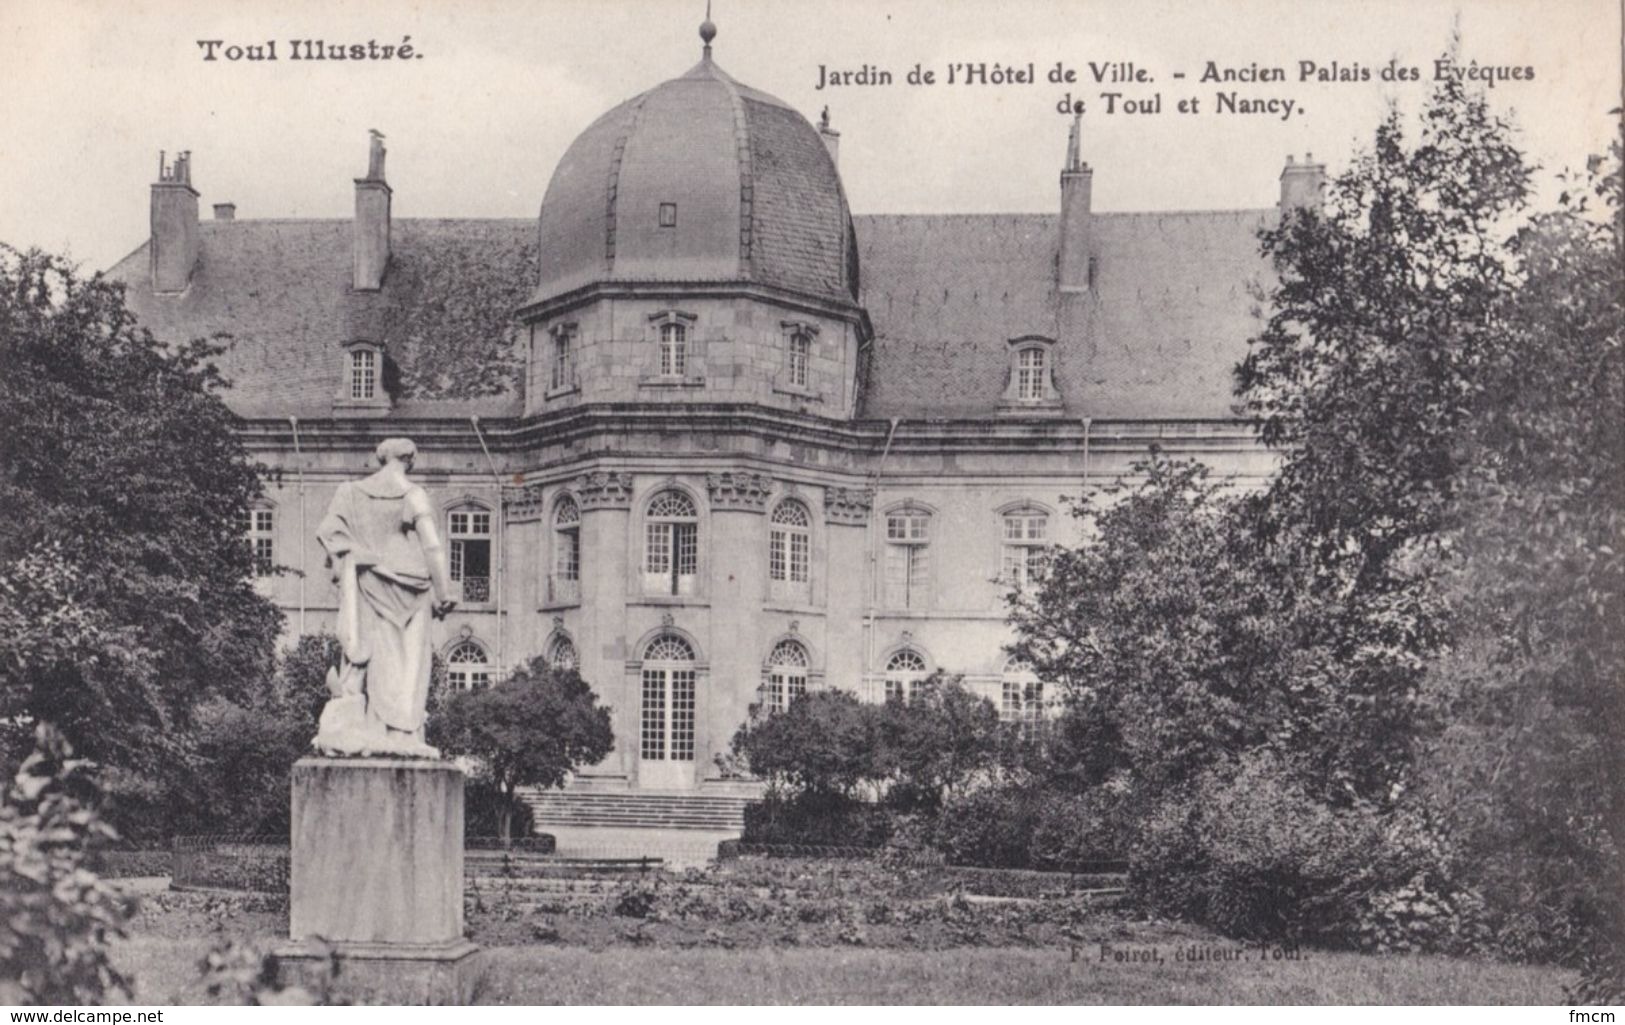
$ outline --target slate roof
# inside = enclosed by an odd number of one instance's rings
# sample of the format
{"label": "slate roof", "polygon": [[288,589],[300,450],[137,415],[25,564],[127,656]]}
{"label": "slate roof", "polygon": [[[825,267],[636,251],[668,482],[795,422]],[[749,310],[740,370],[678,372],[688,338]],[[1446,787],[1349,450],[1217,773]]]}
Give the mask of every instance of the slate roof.
{"label": "slate roof", "polygon": [[1089,250],[1096,263],[1095,288],[1064,295],[1057,287],[1058,215],[959,215],[861,216],[854,219],[864,271],[862,300],[877,333],[864,416],[916,418],[985,416],[995,413],[1007,382],[1010,339],[1033,334],[1053,339],[1055,378],[1068,415],[1130,419],[1205,419],[1231,416],[1231,368],[1245,355],[1247,338],[1257,330],[1251,286],[1266,280],[1267,267],[1260,257],[1256,231],[1276,220],[1276,210],[1098,214],[1089,219]]}
{"label": "slate roof", "polygon": [[[1273,210],[1095,215],[1090,223],[1096,278],[1094,290],[1064,296],[1056,286],[1057,215],[875,215],[853,219],[864,271],[862,297],[877,335],[863,417],[977,418],[995,413],[1008,380],[1008,340],[1031,334],[1053,338],[1055,375],[1068,415],[1112,419],[1209,419],[1231,415],[1231,371],[1256,328],[1250,286],[1266,277],[1255,234],[1277,216]],[[234,384],[225,401],[244,417],[334,416],[344,342],[360,338],[382,342],[407,377],[392,415],[406,417],[516,416],[522,407],[509,360],[513,310],[525,303],[538,270],[533,220],[394,220],[391,269],[377,294],[352,291],[350,221],[250,220],[202,222],[200,258],[189,290],[173,297],[152,294],[145,244],[109,272],[130,284],[129,303],[158,337],[177,340],[223,333],[233,336],[220,367]]]}
{"label": "slate roof", "polygon": [[[849,302],[857,295],[850,215],[838,174],[819,134],[801,114],[772,96],[736,82],[707,57],[689,71],[615,107],[586,128],[569,147],[550,180],[540,213],[541,266],[534,301],[541,302],[597,281],[753,281]],[[676,226],[659,225],[660,205],[675,205]]]}
{"label": "slate roof", "polygon": [[232,336],[218,365],[234,386],[225,393],[226,403],[243,417],[331,417],[342,379],[343,343],[359,339],[381,342],[405,378],[406,395],[394,406],[394,416],[512,416],[521,410],[510,363],[511,313],[527,298],[537,262],[533,220],[393,220],[392,259],[382,289],[373,294],[352,290],[352,228],[349,220],[242,220],[201,222],[200,255],[188,290],[178,295],[153,294],[146,243],[109,270],[110,276],[128,283],[127,301],[140,320],[161,339],[177,341],[223,333]]}

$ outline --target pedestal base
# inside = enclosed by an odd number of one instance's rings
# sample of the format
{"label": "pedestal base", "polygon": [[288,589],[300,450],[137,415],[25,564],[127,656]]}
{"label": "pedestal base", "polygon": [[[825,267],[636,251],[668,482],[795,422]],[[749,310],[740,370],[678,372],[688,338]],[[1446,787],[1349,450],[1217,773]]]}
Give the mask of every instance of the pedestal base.
{"label": "pedestal base", "polygon": [[472,986],[477,948],[463,936],[463,776],[451,762],[420,759],[310,757],[295,763],[291,781],[290,942],[277,951],[283,980],[328,994],[334,999],[396,1004],[466,1002]]}
{"label": "pedestal base", "polygon": [[289,942],[276,950],[281,986],[299,985],[336,1003],[462,1005],[470,1003],[482,960],[477,946],[466,939],[444,944],[359,943],[324,944],[318,941]]}

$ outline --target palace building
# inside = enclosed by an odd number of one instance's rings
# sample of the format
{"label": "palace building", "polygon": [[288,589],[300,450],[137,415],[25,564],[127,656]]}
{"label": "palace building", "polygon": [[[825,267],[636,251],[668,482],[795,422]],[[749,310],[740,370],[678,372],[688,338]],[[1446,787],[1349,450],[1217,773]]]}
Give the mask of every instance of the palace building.
{"label": "palace building", "polygon": [[163,161],[151,191],[151,238],[113,269],[142,323],[168,341],[229,333],[221,364],[247,446],[278,473],[244,527],[263,562],[295,569],[262,579],[295,633],[332,630],[337,599],[313,533],[337,483],[366,473],[379,440],[406,435],[421,448],[415,474],[442,508],[459,607],[435,630],[454,685],[479,687],[537,655],[577,668],[614,712],[616,750],[573,782],[574,791],[744,795],[751,785],[727,777],[717,760],[753,706],[780,707],[802,691],[840,687],[880,701],[938,669],[960,674],[1011,718],[1037,715],[1043,684],[1007,657],[1006,594],[1025,584],[1051,543],[1079,540],[1060,498],[1115,480],[1155,445],[1256,486],[1275,464],[1232,409],[1232,371],[1255,327],[1251,286],[1268,278],[1256,234],[1291,206],[1319,202],[1322,167],[1289,160],[1276,189],[1262,173],[1258,210],[1127,213],[1096,211],[1074,121],[1053,214],[853,216],[838,170],[838,133],[726,73],[713,58],[709,21],[699,63],[587,123],[552,173],[536,220],[393,220],[383,141],[375,135],[351,220],[247,220],[223,203],[204,221],[188,152]]}

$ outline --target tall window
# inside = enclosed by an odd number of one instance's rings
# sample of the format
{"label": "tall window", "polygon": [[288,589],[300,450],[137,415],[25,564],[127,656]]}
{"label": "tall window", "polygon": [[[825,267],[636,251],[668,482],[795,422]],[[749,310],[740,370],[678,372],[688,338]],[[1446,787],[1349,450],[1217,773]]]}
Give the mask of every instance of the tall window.
{"label": "tall window", "polygon": [[1044,380],[1045,368],[1045,353],[1042,348],[1030,347],[1019,351],[1017,361],[1017,397],[1023,401],[1033,401],[1042,400],[1045,396]]}
{"label": "tall window", "polygon": [[579,584],[581,564],[579,508],[573,499],[565,496],[556,506],[554,517],[554,563],[549,582],[549,599],[554,602],[571,602],[579,599]]}
{"label": "tall window", "polygon": [[693,651],[680,637],[663,635],[652,641],[644,654],[641,677],[640,755],[642,759],[656,761],[693,761],[695,753],[695,703],[696,675]]}
{"label": "tall window", "polygon": [[491,601],[491,514],[483,509],[453,510],[449,515],[449,556],[451,581],[460,585],[461,602],[469,603],[482,603]]}
{"label": "tall window", "polygon": [[764,696],[766,708],[770,712],[783,711],[798,697],[806,693],[809,661],[806,650],[801,644],[793,640],[783,640],[776,645],[769,656],[764,672]]}
{"label": "tall window", "polygon": [[350,398],[358,400],[369,400],[375,398],[377,374],[377,353],[370,349],[356,349],[350,353]]}
{"label": "tall window", "polygon": [[558,636],[551,645],[547,654],[549,666],[556,670],[579,670],[580,663],[577,650],[571,639],[566,636]]}
{"label": "tall window", "polygon": [[795,499],[786,499],[775,508],[771,517],[769,563],[770,576],[776,596],[807,600],[810,574],[810,515],[805,505]]}
{"label": "tall window", "polygon": [[465,640],[460,642],[451,649],[446,658],[449,685],[453,691],[464,691],[482,689],[491,684],[491,670],[484,650],[475,641]]}
{"label": "tall window", "polygon": [[928,598],[929,566],[930,514],[923,511],[906,509],[887,514],[885,566],[884,575],[886,606],[890,608],[923,608]]}
{"label": "tall window", "polygon": [[574,384],[574,350],[575,332],[573,328],[561,326],[553,330],[553,348],[550,377],[550,390],[564,389]]}
{"label": "tall window", "polygon": [[895,699],[906,702],[911,700],[918,685],[927,675],[926,662],[921,654],[911,649],[903,649],[892,655],[885,668],[885,697],[887,701]]}
{"label": "tall window", "polygon": [[806,331],[795,331],[789,338],[789,356],[788,377],[790,386],[801,388],[808,388],[809,368],[811,350],[811,337]]}
{"label": "tall window", "polygon": [[1006,513],[1003,518],[1002,578],[1013,587],[1025,589],[1038,579],[1047,563],[1049,550],[1048,527],[1048,515],[1041,510],[1026,508]]}
{"label": "tall window", "polygon": [[666,323],[660,326],[659,340],[660,356],[660,375],[670,377],[683,377],[686,372],[686,326],[679,323]]}
{"label": "tall window", "polygon": [[656,495],[649,505],[646,518],[645,555],[644,564],[645,590],[650,593],[689,595],[695,593],[698,557],[697,515],[692,501],[683,491],[667,490]]}
{"label": "tall window", "polygon": [[246,532],[251,546],[254,572],[258,575],[270,574],[274,566],[274,512],[269,508],[252,508],[247,511]]}
{"label": "tall window", "polygon": [[1002,682],[1001,719],[1007,722],[1018,723],[1023,736],[1031,739],[1042,730],[1044,711],[1044,688],[1029,664],[1020,660],[1012,659],[1005,664]]}

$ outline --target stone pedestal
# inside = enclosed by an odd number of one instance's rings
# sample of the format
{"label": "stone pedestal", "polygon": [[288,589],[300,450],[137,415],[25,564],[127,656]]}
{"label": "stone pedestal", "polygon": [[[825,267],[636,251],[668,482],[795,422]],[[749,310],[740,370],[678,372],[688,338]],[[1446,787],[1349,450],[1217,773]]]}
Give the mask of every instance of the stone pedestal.
{"label": "stone pedestal", "polygon": [[318,987],[330,979],[329,991],[335,998],[380,1003],[460,1003],[468,999],[477,948],[463,936],[463,775],[452,763],[435,760],[372,758],[334,759],[309,756],[293,767],[289,922],[290,942],[277,951],[286,982]]}

